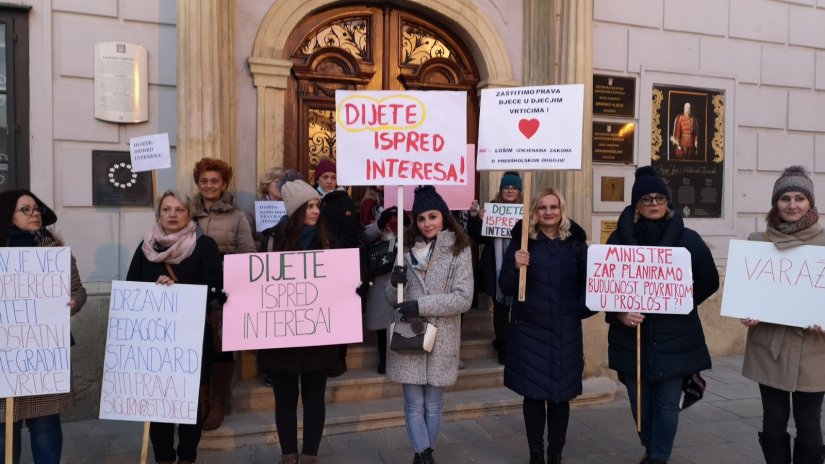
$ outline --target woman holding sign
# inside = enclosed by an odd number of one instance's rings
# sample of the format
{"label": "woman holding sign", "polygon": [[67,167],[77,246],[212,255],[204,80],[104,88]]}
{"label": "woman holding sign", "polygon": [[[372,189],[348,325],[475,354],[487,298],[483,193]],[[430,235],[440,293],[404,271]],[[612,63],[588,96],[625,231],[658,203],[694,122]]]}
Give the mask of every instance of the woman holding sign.
{"label": "woman holding sign", "polygon": [[[270,378],[276,403],[275,419],[282,455],[280,462],[284,464],[307,463],[317,462],[317,456],[325,424],[325,406],[324,397],[328,373],[337,366],[339,358],[339,347],[335,345],[315,346],[259,350],[258,354],[260,367]],[[331,249],[339,247],[336,238],[328,233],[324,222],[320,220],[320,197],[315,189],[301,179],[284,183],[281,190],[287,212],[287,219],[265,233],[260,249],[281,252],[290,251]],[[303,442],[300,462],[298,458],[297,411],[299,395],[303,405]]]}
{"label": "woman holding sign", "polygon": [[685,227],[682,219],[670,205],[670,190],[652,166],[637,168],[635,181],[632,190],[632,204],[626,207],[619,217],[617,229],[609,236],[607,244],[667,247],[684,247],[690,252],[693,281],[694,308],[688,315],[644,314],[637,312],[605,312],[606,321],[610,324],[608,336],[609,367],[617,371],[619,379],[626,386],[633,415],[637,422],[637,326],[641,325],[641,430],[638,437],[646,450],[642,463],[649,464],[665,463],[670,457],[677,429],[683,383],[694,374],[712,366],[697,307],[719,288],[719,274],[709,249],[697,232]]}
{"label": "woman holding sign", "polygon": [[[511,240],[504,256],[499,281],[502,293],[511,298],[517,294],[519,269],[528,265],[525,302],[514,301],[510,326],[509,343],[504,375],[505,386],[524,396],[523,411],[531,464],[544,464],[544,432],[546,423],[548,440],[547,461],[552,464],[561,464],[569,418],[569,401],[582,393],[582,377],[584,366],[582,324],[581,320],[592,315],[585,305],[585,288],[587,264],[587,250],[586,235],[583,229],[567,217],[564,197],[554,189],[548,188],[537,195],[531,203],[528,250],[520,250],[519,240]],[[513,227],[513,236],[520,237],[522,224],[521,220]]]}
{"label": "woman holding sign", "polygon": [[[208,389],[212,364],[212,329],[209,324],[209,302],[221,302],[225,300],[222,290],[222,262],[217,244],[198,227],[193,220],[195,206],[188,196],[174,191],[166,191],[161,195],[156,212],[157,222],[145,235],[134,254],[127,275],[127,281],[154,282],[161,285],[185,284],[206,285],[208,289],[202,355],[198,420],[196,424],[177,424],[178,443],[177,451],[174,446],[175,424],[152,422],[150,426],[150,436],[154,451],[155,460],[159,463],[171,464],[177,458],[179,464],[195,462],[204,418],[202,411],[208,400]],[[198,310],[195,314],[204,314]]]}
{"label": "woman holding sign", "polygon": [[[749,327],[743,369],[743,375],[759,383],[763,409],[763,428],[759,435],[759,441],[767,464],[786,464],[791,462],[823,464],[825,456],[820,418],[825,390],[825,329],[816,325],[806,329],[745,319],[741,322]],[[772,207],[767,217],[766,231],[751,234],[748,240],[771,241],[780,250],[802,245],[825,246],[825,231],[819,222],[819,217],[814,201],[814,184],[803,167],[793,166],[786,169],[775,183],[772,194]],[[792,409],[796,430],[792,456],[790,438],[787,428]]]}
{"label": "woman holding sign", "polygon": [[[14,399],[13,450],[13,463],[19,463],[21,450],[21,429],[24,421],[29,429],[32,455],[35,464],[56,464],[60,461],[63,439],[59,413],[74,406],[74,392],[47,395],[29,396]],[[0,247],[60,247],[65,246],[62,240],[55,233],[45,228],[57,222],[56,214],[30,191],[21,189],[0,193]],[[71,260],[71,296],[67,305],[72,316],[80,310],[86,301],[87,295],[80,279],[75,259],[72,255]],[[5,455],[5,434],[0,432],[0,456]],[[0,418],[6,418],[7,414],[5,401],[0,401]]]}
{"label": "woman holding sign", "polygon": [[470,309],[474,290],[469,238],[452,216],[445,202],[431,185],[416,188],[412,210],[414,224],[404,232],[404,267],[396,266],[390,277],[391,286],[387,286],[387,299],[394,303],[396,299],[395,284],[404,284],[404,301],[394,307],[407,319],[424,318],[438,328],[431,352],[410,353],[390,350],[387,355],[387,379],[402,384],[407,432],[415,453],[413,463],[418,464],[434,463],[433,450],[439,431],[445,387],[454,384],[457,379],[461,333],[460,314]]}

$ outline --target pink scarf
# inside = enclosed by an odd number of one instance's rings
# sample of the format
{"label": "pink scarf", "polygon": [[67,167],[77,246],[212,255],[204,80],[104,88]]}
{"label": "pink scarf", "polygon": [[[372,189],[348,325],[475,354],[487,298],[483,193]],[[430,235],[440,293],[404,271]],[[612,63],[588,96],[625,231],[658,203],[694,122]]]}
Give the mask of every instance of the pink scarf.
{"label": "pink scarf", "polygon": [[160,263],[161,262],[167,262],[171,264],[179,264],[193,253],[197,241],[196,232],[197,226],[191,219],[188,224],[181,230],[175,233],[167,234],[158,222],[145,234],[142,249],[143,253],[150,262]]}

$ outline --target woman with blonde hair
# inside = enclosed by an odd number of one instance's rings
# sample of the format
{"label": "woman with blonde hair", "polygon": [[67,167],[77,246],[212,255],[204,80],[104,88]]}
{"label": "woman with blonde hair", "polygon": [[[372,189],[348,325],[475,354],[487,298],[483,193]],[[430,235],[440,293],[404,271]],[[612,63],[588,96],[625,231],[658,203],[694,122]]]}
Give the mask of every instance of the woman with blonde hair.
{"label": "woman with blonde hair", "polygon": [[[550,464],[560,464],[569,418],[569,401],[582,393],[583,355],[583,337],[581,320],[594,314],[585,307],[585,291],[587,260],[586,234],[582,228],[568,218],[563,194],[549,187],[537,195],[531,205],[527,250],[521,250],[519,240],[511,240],[505,253],[499,279],[500,288],[504,295],[513,298],[518,290],[518,275],[521,268],[527,266],[526,298],[523,303],[513,299],[504,376],[504,385],[523,396],[523,411],[531,464],[544,464],[544,430],[547,425],[547,459]],[[513,228],[513,237],[521,236],[522,224],[520,220]]]}

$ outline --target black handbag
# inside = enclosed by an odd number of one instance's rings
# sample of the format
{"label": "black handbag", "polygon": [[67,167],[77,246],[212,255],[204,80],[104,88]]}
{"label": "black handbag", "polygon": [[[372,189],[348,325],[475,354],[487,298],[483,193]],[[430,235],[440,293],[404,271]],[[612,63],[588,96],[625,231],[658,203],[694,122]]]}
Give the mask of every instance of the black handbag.
{"label": "black handbag", "polygon": [[428,353],[432,351],[437,333],[437,327],[432,323],[423,318],[417,317],[408,319],[402,318],[391,323],[389,332],[390,340],[390,349],[397,352],[408,353]]}
{"label": "black handbag", "polygon": [[393,268],[396,256],[395,238],[391,240],[377,240],[371,244],[366,249],[366,254],[365,259],[368,270],[371,275],[381,275],[389,273]]}

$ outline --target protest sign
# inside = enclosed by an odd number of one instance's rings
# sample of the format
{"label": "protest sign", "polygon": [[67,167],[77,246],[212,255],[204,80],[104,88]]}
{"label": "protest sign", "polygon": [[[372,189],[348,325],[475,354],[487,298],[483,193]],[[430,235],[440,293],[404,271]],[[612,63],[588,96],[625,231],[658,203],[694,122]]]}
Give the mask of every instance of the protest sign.
{"label": "protest sign", "polygon": [[101,391],[99,418],[104,419],[190,424],[196,424],[205,319],[207,286],[176,284],[167,286],[148,282],[112,281],[112,285]]}
{"label": "protest sign", "polygon": [[504,203],[484,203],[484,216],[482,226],[482,236],[506,238],[511,238],[511,231],[513,227],[518,221],[522,219],[524,206],[522,204]]}
{"label": "protest sign", "polygon": [[477,169],[481,171],[488,170],[546,170],[581,169],[584,96],[584,87],[580,84],[570,85],[483,89],[481,93]]}
{"label": "protest sign", "polygon": [[71,297],[71,253],[68,247],[34,247],[20,248],[6,247],[0,249],[0,376],[0,396],[5,398],[70,392],[70,310],[67,305]]}
{"label": "protest sign", "polygon": [[815,324],[825,328],[825,311],[822,303],[825,299],[825,246],[804,245],[779,250],[773,243],[752,241],[730,240],[721,310],[723,316],[755,319],[760,321],[798,327],[807,327]]}
{"label": "protest sign", "polygon": [[283,201],[255,201],[255,211],[256,231],[260,232],[265,230],[278,224],[282,217],[286,215],[286,209]]}
{"label": "protest sign", "polygon": [[285,252],[226,255],[224,259],[224,289],[230,297],[224,306],[223,327],[223,347],[226,351],[358,343],[362,341],[361,309],[360,297],[355,293],[360,281],[359,249],[336,249]]}
{"label": "protest sign", "polygon": [[171,167],[171,156],[168,133],[162,133],[147,136],[131,138],[130,141],[131,171],[138,172],[169,168]]}
{"label": "protest sign", "polygon": [[[472,202],[475,198],[475,145],[468,143],[465,161],[468,167],[468,181],[466,185],[446,185],[437,187],[437,191],[445,201],[449,209],[453,211],[463,211],[468,210]],[[384,195],[384,207],[387,208],[397,205],[397,198],[394,189],[389,188],[392,186],[385,186],[385,192],[392,192]],[[404,186],[404,203],[405,207],[409,212],[413,203],[415,186]]]}
{"label": "protest sign", "polygon": [[339,185],[462,185],[467,183],[470,174],[465,160],[467,127],[466,123],[467,93],[462,91],[349,91],[337,90],[336,95],[336,124],[337,174]]}
{"label": "protest sign", "polygon": [[690,254],[687,249],[680,247],[629,246],[615,245],[591,245],[588,250],[586,306],[593,311],[629,312],[668,314],[688,314],[693,308],[693,281]]}

